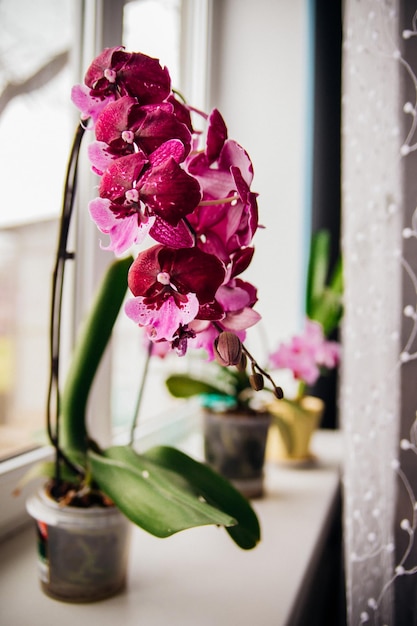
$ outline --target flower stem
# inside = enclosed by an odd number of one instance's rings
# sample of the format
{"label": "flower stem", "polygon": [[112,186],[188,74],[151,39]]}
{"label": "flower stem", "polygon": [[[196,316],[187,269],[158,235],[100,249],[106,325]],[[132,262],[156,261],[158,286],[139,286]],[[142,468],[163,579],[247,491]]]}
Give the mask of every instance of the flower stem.
{"label": "flower stem", "polygon": [[136,402],[134,416],[132,422],[130,434],[129,445],[132,446],[134,442],[135,432],[137,425],[140,413],[140,409],[142,404],[144,394],[145,386],[148,374],[151,356],[152,356],[153,342],[149,340],[148,348],[143,371]]}
{"label": "flower stem", "polygon": [[50,373],[47,396],[47,429],[48,437],[55,450],[55,468],[56,482],[60,483],[60,461],[63,460],[72,470],[76,469],[60,448],[59,437],[60,404],[59,379],[59,366],[61,331],[62,303],[65,267],[66,261],[74,258],[74,254],[68,251],[67,246],[76,190],[78,161],[81,144],[85,129],[82,125],[78,125],[75,132],[67,167],[62,204],[58,242],[55,264],[52,279],[52,287],[50,317]]}
{"label": "flower stem", "polygon": [[243,351],[249,359],[253,368],[256,370],[269,380],[273,387],[273,393],[278,399],[282,399],[284,395],[281,387],[276,385],[273,379],[268,372],[261,367],[247,349],[243,343],[242,348]]}

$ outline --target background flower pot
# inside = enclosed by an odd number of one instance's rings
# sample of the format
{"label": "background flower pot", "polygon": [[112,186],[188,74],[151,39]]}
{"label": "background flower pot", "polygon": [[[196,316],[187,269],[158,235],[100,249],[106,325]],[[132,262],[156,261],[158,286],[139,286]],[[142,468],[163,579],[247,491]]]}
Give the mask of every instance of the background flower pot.
{"label": "background flower pot", "polygon": [[58,600],[80,603],[97,601],[116,594],[125,586],[130,528],[130,522],[116,507],[100,507],[80,508],[60,505],[46,495],[45,491],[41,490],[27,501],[27,510],[36,523],[38,543],[38,568],[41,587],[46,594]]}
{"label": "background flower pot", "polygon": [[266,455],[269,460],[282,461],[309,461],[313,458],[310,448],[311,439],[314,432],[319,426],[324,410],[324,402],[319,398],[312,396],[305,396],[297,403],[284,400],[274,401],[268,407],[273,417],[268,437]]}
{"label": "background flower pot", "polygon": [[268,413],[253,415],[223,414],[204,411],[203,415],[204,437],[204,448],[205,458],[208,464],[219,473],[232,482],[237,489],[248,498],[262,497],[263,493],[263,487],[265,452],[268,430],[272,418]]}

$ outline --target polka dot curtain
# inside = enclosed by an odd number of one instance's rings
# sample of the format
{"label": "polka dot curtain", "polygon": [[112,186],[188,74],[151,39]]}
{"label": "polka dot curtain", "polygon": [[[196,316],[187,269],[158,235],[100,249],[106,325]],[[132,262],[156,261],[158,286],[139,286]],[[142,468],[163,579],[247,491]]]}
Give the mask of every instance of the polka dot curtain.
{"label": "polka dot curtain", "polygon": [[416,310],[417,268],[417,0],[349,0],[344,3],[343,29],[342,158],[342,245],[345,268],[345,315],[343,325],[344,346],[340,408],[345,447],[344,491],[344,518],[348,624],[397,625],[417,624],[417,435],[416,415],[417,407],[417,314]]}

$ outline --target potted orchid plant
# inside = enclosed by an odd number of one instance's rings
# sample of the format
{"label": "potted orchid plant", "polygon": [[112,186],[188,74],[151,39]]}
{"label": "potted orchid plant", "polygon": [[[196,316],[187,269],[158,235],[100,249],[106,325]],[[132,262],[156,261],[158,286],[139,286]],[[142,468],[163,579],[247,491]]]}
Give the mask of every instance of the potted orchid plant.
{"label": "potted orchid plant", "polygon": [[[100,449],[88,427],[87,412],[90,389],[120,309],[147,334],[148,352],[173,350],[182,357],[191,348],[203,348],[220,359],[225,368],[235,364],[244,370],[248,353],[244,343],[246,330],[258,321],[255,287],[239,278],[253,257],[252,241],[258,226],[257,197],[250,187],[254,173],[249,155],[238,143],[228,138],[226,124],[217,109],[209,115],[191,108],[172,88],[168,69],[149,56],[119,47],[106,49],[93,60],[86,73],[84,83],[73,88],[72,101],[82,111],[68,166],[56,264],[54,272],[51,320],[51,378],[48,402],[48,434],[55,451],[55,460],[36,470],[50,477],[46,489],[29,499],[28,510],[37,523],[41,580],[45,593],[70,602],[95,600],[117,592],[125,583],[126,519],[158,537],[167,537],[186,528],[209,524],[224,526],[235,543],[244,550],[254,548],[260,540],[259,520],[247,499],[218,473],[170,446],[158,446],[139,454],[135,449],[133,437],[128,445]],[[102,244],[116,259],[112,260],[79,336],[64,384],[60,380],[60,326],[64,268],[73,255],[68,251],[67,242],[76,188],[78,157],[84,134],[94,135],[87,149],[92,168],[99,178],[98,196],[89,203],[89,214],[108,241]],[[251,356],[253,389],[258,389],[266,376],[277,396],[283,393]],[[110,537],[105,538],[105,556],[97,554],[98,535],[110,528]],[[195,128],[194,118],[205,124],[205,132]],[[115,549],[120,545],[121,565],[116,565]],[[76,525],[75,535],[68,536],[72,522]],[[112,570],[116,572],[116,580],[109,579]]]}
{"label": "potted orchid plant", "polygon": [[342,270],[342,263],[339,257],[332,274],[329,278],[330,236],[327,230],[320,230],[312,238],[308,268],[306,295],[306,315],[303,329],[287,341],[281,342],[269,356],[269,367],[273,370],[287,370],[291,374],[294,385],[293,393],[286,393],[286,397],[278,402],[274,400],[269,404],[269,409],[273,416],[273,426],[270,430],[267,449],[267,457],[285,461],[308,462],[313,458],[310,449],[311,436],[319,425],[325,408],[323,400],[310,392],[319,378],[338,366],[340,359],[340,343],[329,338],[338,327],[343,314],[342,297],[343,293]]}
{"label": "potted orchid plant", "polygon": [[[206,462],[218,472],[229,479],[245,496],[253,498],[262,496],[264,492],[264,467],[266,446],[271,417],[268,406],[271,396],[277,399],[284,397],[281,388],[276,388],[273,380],[267,371],[261,368],[245,347],[241,359],[238,363],[229,362],[226,368],[225,354],[233,353],[234,343],[239,350],[239,341],[234,334],[225,331],[219,339],[217,349],[212,356],[208,355],[209,361],[213,361],[202,375],[183,373],[172,374],[165,380],[168,391],[176,398],[185,398],[197,397],[202,411],[204,454]],[[222,347],[227,342],[227,351]],[[269,381],[269,386],[265,385],[265,380]]]}

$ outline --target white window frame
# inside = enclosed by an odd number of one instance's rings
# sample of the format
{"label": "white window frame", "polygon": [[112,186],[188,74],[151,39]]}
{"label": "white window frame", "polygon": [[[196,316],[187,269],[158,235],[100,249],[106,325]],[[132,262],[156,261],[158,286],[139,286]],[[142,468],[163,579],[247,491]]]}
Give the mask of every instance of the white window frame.
{"label": "white window frame", "polygon": [[[195,106],[206,110],[209,99],[211,45],[212,0],[182,0],[181,74],[184,78],[181,87]],[[73,83],[80,82],[89,63],[103,48],[119,45],[122,34],[124,0],[81,0],[75,4],[78,44],[72,57]],[[18,498],[13,493],[19,481],[31,467],[52,457],[52,448],[46,446],[4,461],[0,465],[0,539],[16,531],[28,521],[25,506],[26,497],[35,488],[33,483],[23,488]],[[108,264],[108,256],[96,246],[96,231],[86,211],[78,211],[77,232],[77,274],[75,278],[75,292],[73,317],[75,329],[88,305],[96,284]],[[110,355],[102,368],[96,385],[101,391],[93,396],[94,413],[102,416],[107,414],[110,406]],[[78,181],[77,203],[81,206],[86,206],[91,196],[93,184],[89,169],[80,162],[80,175]],[[109,423],[109,430],[100,433],[102,439],[110,438],[110,420],[100,419],[101,424]],[[162,420],[161,428],[172,428],[172,421]],[[74,128],[78,118],[74,112]],[[184,416],[189,421],[189,414]]]}

